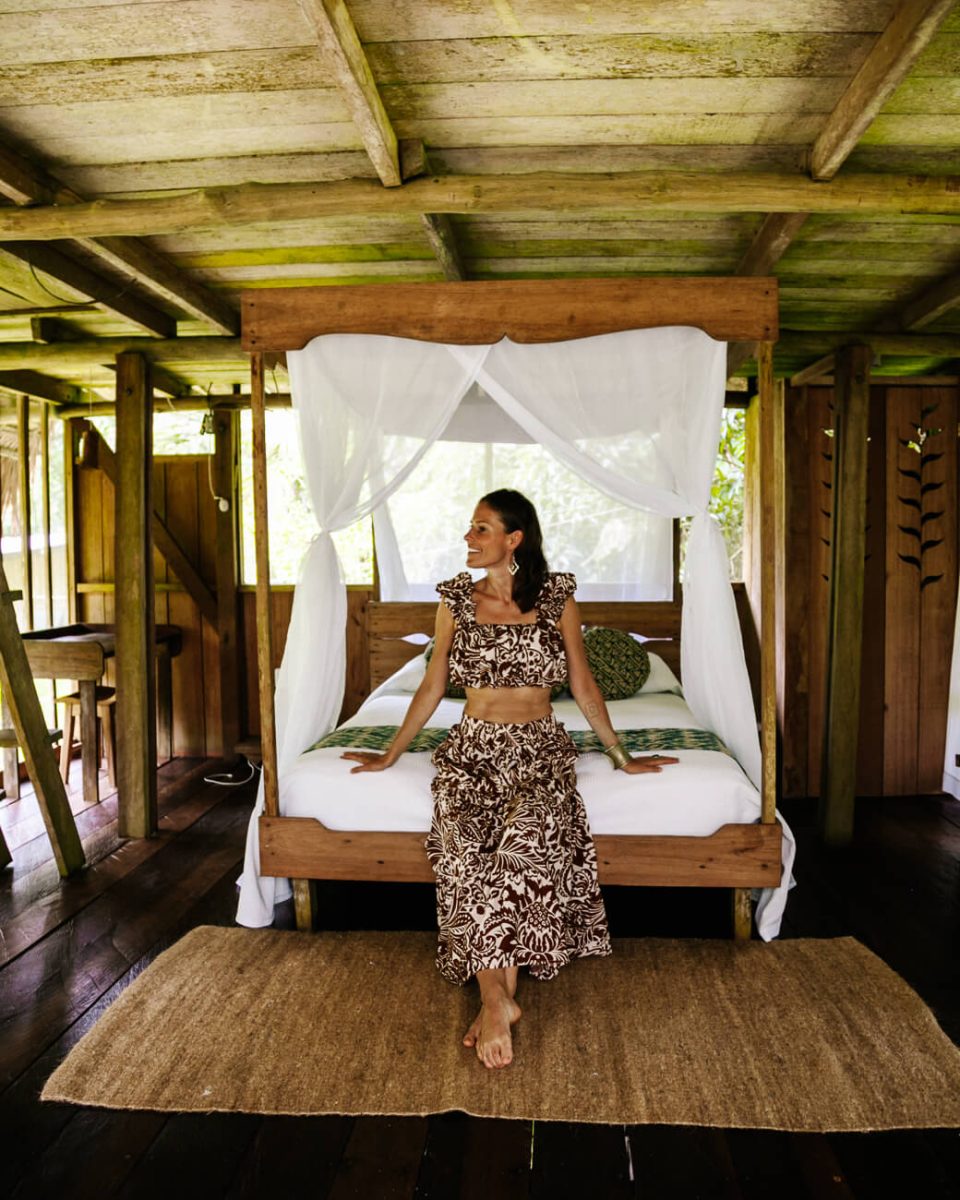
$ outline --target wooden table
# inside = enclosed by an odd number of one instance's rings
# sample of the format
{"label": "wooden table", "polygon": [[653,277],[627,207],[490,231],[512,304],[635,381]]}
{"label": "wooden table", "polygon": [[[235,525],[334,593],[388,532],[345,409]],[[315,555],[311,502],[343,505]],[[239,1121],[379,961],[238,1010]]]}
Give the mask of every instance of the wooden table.
{"label": "wooden table", "polygon": [[[23,640],[31,670],[35,678],[77,680],[80,694],[80,728],[84,802],[90,804],[98,802],[98,778],[99,758],[96,731],[96,687],[104,675],[106,661],[116,655],[116,626],[103,624],[75,624],[23,633]],[[172,757],[172,659],[182,650],[182,634],[179,626],[157,625],[155,632],[157,665],[158,756]]]}

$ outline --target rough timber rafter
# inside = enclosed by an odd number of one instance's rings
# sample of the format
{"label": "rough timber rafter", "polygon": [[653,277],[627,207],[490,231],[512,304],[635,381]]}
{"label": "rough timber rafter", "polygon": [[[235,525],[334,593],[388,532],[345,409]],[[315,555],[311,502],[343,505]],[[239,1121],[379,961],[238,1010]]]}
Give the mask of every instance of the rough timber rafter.
{"label": "rough timber rafter", "polygon": [[810,158],[810,174],[816,180],[832,179],[888,99],[954,7],[955,0],[902,0],[899,8],[850,83],[814,144]]}
{"label": "rough timber rafter", "polygon": [[950,309],[960,305],[960,273],[956,273],[938,282],[924,291],[906,306],[901,315],[901,322],[904,330],[916,330],[928,325]]}
{"label": "rough timber rafter", "polygon": [[168,363],[242,363],[246,357],[238,339],[219,337],[187,337],[165,340],[141,338],[106,338],[46,345],[21,342],[0,343],[0,371],[19,369],[45,369],[60,371],[76,366],[109,364],[115,356],[128,350],[138,350],[153,361]]}
{"label": "rough timber rafter", "polygon": [[387,187],[397,187],[402,183],[396,135],[383,105],[370,67],[344,0],[299,0],[300,7],[316,36],[327,68],[349,107],[353,121],[382,184]]}
{"label": "rough timber rafter", "polygon": [[[98,240],[81,238],[77,240],[85,250],[119,270],[134,277],[137,282],[198,319],[207,322],[222,333],[232,336],[239,332],[239,317],[224,299],[186,277],[164,256],[145,244],[128,238]],[[82,203],[82,198],[33,162],[0,145],[0,192],[20,206],[39,205],[69,206]],[[100,297],[114,295],[119,289],[108,280],[88,271],[88,282],[98,288],[99,296],[80,288],[106,308],[138,324],[145,324]],[[176,333],[175,322],[164,314],[158,314],[163,323],[151,330],[159,336],[171,336]],[[146,302],[124,294],[124,298],[152,309]]]}
{"label": "rough timber rafter", "polygon": [[480,213],[698,212],[702,213],[789,212],[876,214],[960,214],[960,178],[953,176],[922,177],[876,174],[844,175],[826,185],[788,174],[752,174],[733,172],[713,175],[690,172],[577,175],[545,172],[505,177],[453,176],[414,178],[401,188],[385,189],[376,181],[354,179],[314,184],[246,185],[199,190],[165,197],[89,202],[72,206],[0,209],[0,240],[29,240],[38,238],[127,237],[331,217],[420,215],[425,212]]}
{"label": "rough timber rafter", "polygon": [[40,241],[0,244],[0,250],[42,272],[70,288],[89,297],[111,312],[161,338],[170,338],[176,336],[176,321],[140,296],[129,293],[122,284],[105,278],[73,259],[56,247],[47,245]]}

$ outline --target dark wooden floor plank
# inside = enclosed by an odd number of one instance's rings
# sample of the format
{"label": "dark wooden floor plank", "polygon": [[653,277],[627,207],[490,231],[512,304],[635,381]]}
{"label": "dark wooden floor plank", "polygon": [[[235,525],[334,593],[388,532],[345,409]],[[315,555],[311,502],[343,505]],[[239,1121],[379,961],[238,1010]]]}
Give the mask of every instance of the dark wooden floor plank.
{"label": "dark wooden floor plank", "polygon": [[375,1196],[379,1200],[406,1200],[413,1195],[426,1141],[428,1126],[427,1119],[418,1117],[357,1117],[328,1195],[329,1200],[366,1200]]}
{"label": "dark wooden floor plank", "polygon": [[213,885],[239,858],[248,819],[248,803],[242,798],[230,795],[161,851],[62,926],[4,968],[0,996],[0,1086],[6,1086],[126,972],[188,909],[200,892]]}
{"label": "dark wooden floor plank", "polygon": [[537,1122],[534,1131],[533,1162],[530,1195],[534,1200],[543,1200],[565,1194],[580,1195],[599,1194],[610,1200],[628,1200],[639,1193],[630,1177],[631,1160],[627,1153],[626,1132],[622,1126],[582,1125],[560,1122]]}
{"label": "dark wooden floor plank", "polygon": [[114,1194],[122,1200],[167,1200],[178,1195],[223,1197],[237,1175],[249,1147],[263,1119],[255,1115],[232,1113],[214,1114],[177,1114],[168,1119],[150,1146],[127,1175],[123,1187]]}
{"label": "dark wooden floor plank", "polygon": [[522,1200],[528,1196],[532,1159],[535,1164],[535,1128],[531,1122],[468,1117],[465,1134],[459,1196],[464,1200],[487,1200],[495,1196],[500,1200]]}
{"label": "dark wooden floor plank", "polygon": [[[198,898],[197,902],[106,993],[33,1062],[25,1072],[0,1094],[0,1126],[6,1140],[4,1163],[5,1178],[14,1178],[48,1150],[63,1130],[77,1115],[87,1111],[63,1104],[39,1102],[39,1095],[46,1080],[73,1047],[131,982],[159,955],[198,924],[232,925],[236,906],[236,878],[240,865],[239,859],[210,890]],[[88,1156],[88,1165],[99,1157],[99,1148],[91,1145]]]}
{"label": "dark wooden floor plank", "polygon": [[806,1200],[808,1193],[790,1153],[790,1135],[778,1131],[738,1130],[727,1130],[725,1135],[739,1189],[744,1200],[768,1200],[771,1196],[781,1200]]}
{"label": "dark wooden floor plank", "polygon": [[637,1197],[655,1196],[664,1200],[682,1200],[687,1197],[697,1197],[701,1200],[742,1200],[724,1131],[700,1128],[651,1125],[627,1127]]}
{"label": "dark wooden floor plank", "polygon": [[353,1117],[271,1117],[263,1119],[244,1156],[231,1187],[225,1194],[227,1200],[250,1200],[270,1196],[308,1196],[320,1199],[328,1194],[338,1170],[355,1122]]}

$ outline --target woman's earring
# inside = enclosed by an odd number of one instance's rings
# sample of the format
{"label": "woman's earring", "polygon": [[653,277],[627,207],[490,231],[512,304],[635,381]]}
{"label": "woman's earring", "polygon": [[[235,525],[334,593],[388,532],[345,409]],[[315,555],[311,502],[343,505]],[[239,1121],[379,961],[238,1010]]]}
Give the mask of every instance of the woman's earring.
{"label": "woman's earring", "polygon": [[520,567],[515,557],[511,554],[511,560],[508,566],[508,570],[511,575],[514,576],[519,572]]}

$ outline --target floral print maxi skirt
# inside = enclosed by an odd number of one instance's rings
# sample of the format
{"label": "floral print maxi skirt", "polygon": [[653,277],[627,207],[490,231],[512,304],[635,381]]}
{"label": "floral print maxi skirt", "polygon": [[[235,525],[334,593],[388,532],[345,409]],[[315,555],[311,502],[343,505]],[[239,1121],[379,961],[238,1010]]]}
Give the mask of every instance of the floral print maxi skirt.
{"label": "floral print maxi skirt", "polygon": [[597,882],[596,856],[576,778],[577,749],[553,714],[526,724],[500,724],[464,716],[432,756],[437,772],[433,782],[434,816],[425,848],[436,876],[439,935],[437,966],[446,978],[461,985],[480,969],[525,965],[536,978],[549,979],[574,957],[611,953],[605,910]]}

